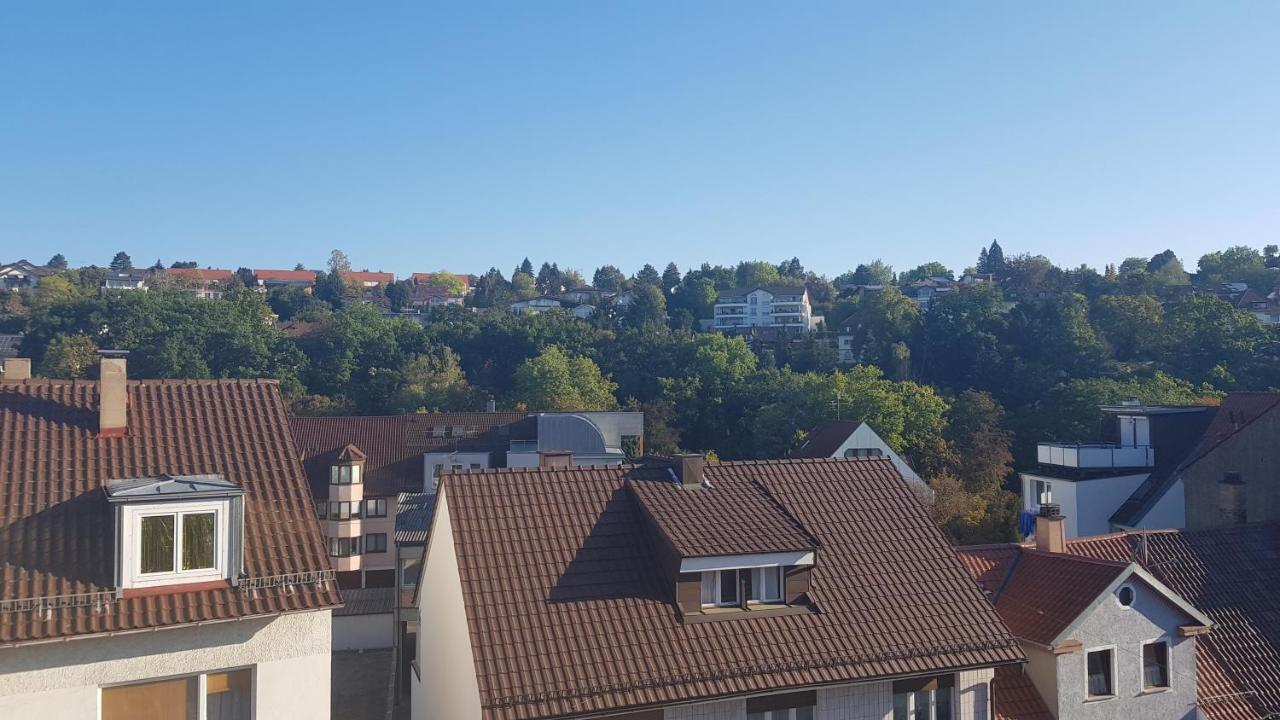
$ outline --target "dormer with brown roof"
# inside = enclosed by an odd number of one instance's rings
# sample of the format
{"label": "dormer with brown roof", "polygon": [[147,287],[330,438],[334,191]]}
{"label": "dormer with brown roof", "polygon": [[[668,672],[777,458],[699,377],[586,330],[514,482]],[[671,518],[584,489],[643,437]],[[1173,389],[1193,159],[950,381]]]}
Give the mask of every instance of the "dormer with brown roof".
{"label": "dormer with brown roof", "polygon": [[[988,717],[989,682],[996,667],[1020,663],[1024,656],[924,508],[887,459],[750,461],[706,464],[696,485],[669,461],[642,465],[485,470],[446,474],[437,496],[415,601],[422,619],[411,686],[414,720],[539,720],[606,717],[643,718],[843,717],[891,717],[897,704],[912,712],[948,702],[957,717]],[[730,622],[688,622],[673,608],[674,576],[685,562],[770,553],[809,553],[813,558],[807,610],[781,614],[743,611]]]}
{"label": "dormer with brown roof", "polygon": [[739,612],[808,612],[811,608],[809,589],[819,544],[761,485],[729,483],[722,487],[707,482],[701,456],[682,456],[670,467],[640,468],[628,474],[626,486],[638,502],[652,546],[658,548],[668,585],[674,584],[674,602],[682,622],[739,617]]}

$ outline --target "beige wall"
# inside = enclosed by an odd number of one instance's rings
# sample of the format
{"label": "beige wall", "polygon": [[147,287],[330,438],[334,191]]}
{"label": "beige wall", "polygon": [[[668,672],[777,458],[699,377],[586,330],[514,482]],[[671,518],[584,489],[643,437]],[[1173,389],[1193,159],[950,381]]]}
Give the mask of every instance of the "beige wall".
{"label": "beige wall", "polygon": [[97,717],[100,686],[246,667],[255,667],[255,705],[257,718],[301,717],[323,719],[329,717],[331,613],[326,610],[247,620],[16,647],[0,650],[0,719],[37,717],[41,720],[92,720]]}
{"label": "beige wall", "polygon": [[1187,527],[1194,530],[1227,525],[1219,510],[1219,485],[1226,472],[1239,472],[1244,483],[1245,500],[1248,523],[1280,521],[1280,409],[1270,412],[1251,423],[1210,453],[1186,469],[1182,475],[1185,489]]}
{"label": "beige wall", "polygon": [[420,677],[411,679],[412,720],[479,720],[481,716],[480,698],[451,525],[447,493],[445,488],[439,495],[430,531],[417,603],[422,621],[417,636],[417,654]]}

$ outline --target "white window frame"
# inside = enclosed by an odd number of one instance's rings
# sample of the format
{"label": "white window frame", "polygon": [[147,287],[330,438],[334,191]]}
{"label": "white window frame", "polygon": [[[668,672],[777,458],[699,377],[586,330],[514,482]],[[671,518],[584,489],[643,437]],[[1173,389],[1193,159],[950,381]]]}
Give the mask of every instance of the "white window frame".
{"label": "white window frame", "polygon": [[[928,720],[936,720],[937,710],[937,697],[940,692],[946,692],[950,693],[951,720],[959,720],[961,716],[958,707],[958,697],[956,685],[928,690],[930,706],[928,710]],[[908,701],[907,711],[909,718],[914,718],[917,711],[915,704],[916,696],[919,691],[913,691],[906,694]],[[890,718],[894,715],[893,705],[891,703]]]}
{"label": "white window frame", "polygon": [[[123,508],[123,527],[121,547],[123,572],[122,583],[124,589],[154,587],[225,579],[229,562],[229,533],[230,502],[226,500],[155,504],[132,504]],[[174,515],[174,570],[166,572],[142,573],[142,518]],[[214,563],[212,568],[181,571],[183,516],[214,513]]]}
{"label": "white window frame", "polygon": [[[1036,507],[1053,503],[1053,484],[1050,480],[1036,479],[1033,491],[1035,495],[1036,503]],[[1041,488],[1043,485],[1043,492]]]}
{"label": "white window frame", "polygon": [[[1113,700],[1120,696],[1119,681],[1117,663],[1118,649],[1116,645],[1104,645],[1087,648],[1084,653],[1083,674],[1084,702],[1089,703]],[[1089,693],[1089,667],[1088,658],[1091,653],[1104,651],[1110,651],[1111,694],[1104,696],[1094,696]]]}
{"label": "white window frame", "polygon": [[208,676],[249,670],[250,676],[250,717],[256,716],[258,682],[257,665],[248,665],[207,671],[196,674],[185,674],[134,680],[127,682],[105,684],[98,687],[97,718],[101,720],[103,705],[103,691],[112,688],[125,687],[192,678],[197,678],[197,720],[207,720],[208,707]]}
{"label": "white window frame", "polygon": [[772,710],[750,713],[746,715],[747,720],[797,720],[798,716],[798,711],[804,709],[810,709],[810,718],[817,718],[817,710],[816,706],[805,706],[802,708],[792,708]]}
{"label": "white window frame", "polygon": [[[1140,643],[1139,652],[1139,681],[1142,693],[1147,694],[1165,692],[1173,689],[1174,681],[1173,654],[1173,643],[1168,635],[1157,638]],[[1145,647],[1162,643],[1165,647],[1166,675],[1167,684],[1163,686],[1146,686],[1146,666]]]}
{"label": "white window frame", "polygon": [[[706,602],[705,593],[703,594],[701,606],[705,608],[728,608],[739,607],[741,602],[740,569],[727,569],[725,570],[713,570],[702,573],[700,592],[707,587],[706,583],[708,574],[712,575],[712,597],[714,601],[710,603]],[[733,602],[722,602],[722,572],[733,572],[735,580],[735,593]]]}
{"label": "white window frame", "polygon": [[[750,580],[755,598],[747,601],[749,605],[776,604],[782,603],[785,593],[785,575],[784,568],[779,566],[752,568],[746,571],[750,573]],[[765,571],[777,572],[777,595],[772,597],[766,597],[763,591],[763,579]]]}

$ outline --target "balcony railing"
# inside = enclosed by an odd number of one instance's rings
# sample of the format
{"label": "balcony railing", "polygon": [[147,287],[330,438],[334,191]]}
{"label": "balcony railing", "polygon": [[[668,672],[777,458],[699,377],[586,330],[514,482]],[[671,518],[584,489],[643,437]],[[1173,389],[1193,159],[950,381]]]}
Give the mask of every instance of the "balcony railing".
{"label": "balcony railing", "polygon": [[1154,466],[1154,449],[1149,446],[1137,446],[1127,447],[1111,444],[1077,444],[1037,443],[1037,461],[1042,464],[1085,469],[1126,468],[1145,468]]}

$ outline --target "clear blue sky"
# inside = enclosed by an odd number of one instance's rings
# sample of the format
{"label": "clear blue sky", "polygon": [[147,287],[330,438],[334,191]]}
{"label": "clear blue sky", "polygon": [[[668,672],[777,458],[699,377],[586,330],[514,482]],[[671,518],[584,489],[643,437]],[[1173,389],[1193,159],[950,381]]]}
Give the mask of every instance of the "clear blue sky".
{"label": "clear blue sky", "polygon": [[791,2],[412,2],[408,3],[36,2],[0,0],[0,260],[65,253],[73,264],[104,263],[120,248],[141,264],[190,258],[212,266],[321,266],[332,248],[344,248],[356,266],[396,271],[510,269],[526,255],[588,272],[606,261],[633,273],[643,262],[689,264],[798,256],[810,268],[833,275],[878,256],[901,270],[934,258],[961,269],[994,237],[1010,252],[1043,252],[1061,265],[1097,264],[1173,248],[1190,266],[1207,249],[1280,242],[1280,2],[1096,2],[915,3]]}

